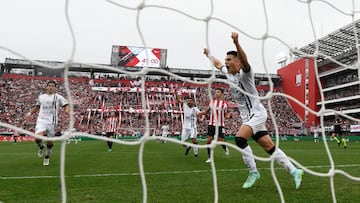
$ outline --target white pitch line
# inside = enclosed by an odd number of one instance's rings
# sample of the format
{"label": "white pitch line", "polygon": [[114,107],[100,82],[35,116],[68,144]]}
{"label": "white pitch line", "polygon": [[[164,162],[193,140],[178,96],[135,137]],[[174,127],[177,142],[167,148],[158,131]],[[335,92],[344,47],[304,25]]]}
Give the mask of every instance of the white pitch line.
{"label": "white pitch line", "polygon": [[[133,172],[135,173],[127,173],[107,174],[86,174],[74,175],[70,175],[64,176],[67,178],[72,178],[93,177],[99,177],[120,176],[137,176],[141,174],[137,172]],[[173,174],[194,173],[200,173],[211,172],[211,170],[193,170],[191,171],[177,171],[157,172],[145,172],[145,175],[160,175]],[[17,177],[0,177],[0,180],[4,180],[23,179],[51,179],[58,178],[61,176],[21,176]],[[230,172],[243,171],[247,171],[246,167],[241,169],[219,169],[215,171],[218,172]],[[348,165],[336,165],[336,168],[359,167],[360,165],[360,164],[352,164]],[[326,165],[328,166],[322,165],[324,166],[306,166],[306,168],[329,168],[330,166]],[[258,168],[261,169],[266,170],[270,170],[270,168]],[[282,169],[284,168],[280,168],[276,167],[275,169]]]}

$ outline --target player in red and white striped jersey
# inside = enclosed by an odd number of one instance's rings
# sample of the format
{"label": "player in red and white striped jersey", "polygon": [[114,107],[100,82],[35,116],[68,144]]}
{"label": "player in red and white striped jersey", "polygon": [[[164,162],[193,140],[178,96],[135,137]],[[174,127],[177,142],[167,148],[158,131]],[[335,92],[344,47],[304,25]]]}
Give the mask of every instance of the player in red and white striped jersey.
{"label": "player in red and white striped jersey", "polygon": [[[218,127],[218,140],[221,141],[225,141],[224,134],[224,120],[230,118],[231,118],[232,114],[228,111],[228,103],[227,101],[223,99],[223,89],[217,88],[215,91],[214,100],[210,101],[207,109],[200,112],[199,115],[205,115],[209,113],[210,111],[210,117],[208,125],[208,129],[207,144],[210,144],[214,138],[214,137],[216,133],[216,127]],[[229,149],[224,145],[222,145],[226,155],[229,155]],[[208,148],[208,158],[206,161],[208,164],[210,161],[210,148]]]}
{"label": "player in red and white striped jersey", "polygon": [[[103,130],[107,133],[104,135],[110,138],[111,138],[115,137],[117,130],[118,132],[118,127],[119,121],[118,117],[115,112],[111,112],[109,117],[106,120],[103,126]],[[108,149],[109,152],[113,151],[112,150],[112,146],[113,142],[109,141],[107,141]]]}

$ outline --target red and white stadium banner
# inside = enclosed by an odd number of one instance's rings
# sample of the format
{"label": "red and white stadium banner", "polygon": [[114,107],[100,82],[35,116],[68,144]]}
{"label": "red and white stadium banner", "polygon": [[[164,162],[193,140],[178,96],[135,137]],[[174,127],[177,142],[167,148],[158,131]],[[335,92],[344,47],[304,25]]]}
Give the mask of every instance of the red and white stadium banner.
{"label": "red and white stadium banner", "polygon": [[[35,141],[35,138],[31,136],[17,136],[16,139],[18,142],[28,141],[32,141],[31,142]],[[14,137],[12,136],[6,136],[0,135],[0,142],[14,142]]]}
{"label": "red and white stadium banner", "polygon": [[166,63],[167,51],[166,49],[154,48],[150,48],[130,46],[125,46],[113,45],[112,48],[111,61],[111,65],[114,66],[137,67],[153,67],[155,68],[166,67]]}
{"label": "red and white stadium banner", "polygon": [[[141,88],[137,87],[92,87],[92,90],[95,91],[115,92],[140,92],[141,90]],[[168,93],[173,93],[173,90],[169,88],[155,87],[149,87],[151,88],[146,88],[146,91],[149,92]],[[194,94],[196,93],[196,89],[181,89],[180,92],[183,93],[190,93]]]}
{"label": "red and white stadium banner", "polygon": [[[108,108],[102,109],[87,109],[88,112],[102,112],[100,113],[116,111],[122,112],[135,113],[143,113],[145,112],[144,109],[135,109],[131,107],[128,109],[122,109],[116,110]],[[160,113],[183,113],[183,111],[179,110],[160,110],[153,109],[149,110],[146,110],[150,113],[155,113],[153,112]]]}
{"label": "red and white stadium banner", "polygon": [[350,132],[360,132],[360,125],[350,125]]}

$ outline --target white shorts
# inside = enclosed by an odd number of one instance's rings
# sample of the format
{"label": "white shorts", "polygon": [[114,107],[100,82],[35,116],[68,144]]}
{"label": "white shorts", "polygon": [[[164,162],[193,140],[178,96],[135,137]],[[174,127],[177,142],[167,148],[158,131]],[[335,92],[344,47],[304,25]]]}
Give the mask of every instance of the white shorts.
{"label": "white shorts", "polygon": [[168,133],[162,133],[162,137],[167,137],[168,135]]}
{"label": "white shorts", "polygon": [[181,137],[181,141],[185,141],[189,139],[190,138],[197,138],[197,132],[195,131],[198,131],[194,128],[183,128],[182,131]]}
{"label": "white shorts", "polygon": [[245,124],[251,127],[253,132],[252,132],[254,136],[257,132],[263,131],[267,131],[267,129],[265,125],[267,120],[267,115],[259,112],[253,114],[246,119],[243,119],[244,121],[243,125],[244,124]]}
{"label": "white shorts", "polygon": [[37,123],[35,129],[35,134],[37,134],[41,132],[45,132],[45,135],[48,137],[54,137],[55,135],[55,128],[56,128],[54,124],[42,123]]}

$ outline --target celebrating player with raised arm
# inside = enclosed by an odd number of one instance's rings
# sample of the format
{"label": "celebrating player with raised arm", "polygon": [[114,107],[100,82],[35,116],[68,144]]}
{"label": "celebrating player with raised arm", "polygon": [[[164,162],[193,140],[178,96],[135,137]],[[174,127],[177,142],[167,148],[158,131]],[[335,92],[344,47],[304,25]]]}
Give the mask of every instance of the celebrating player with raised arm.
{"label": "celebrating player with raised arm", "polygon": [[[269,135],[265,125],[267,118],[267,112],[258,97],[258,92],[255,85],[254,78],[254,73],[252,68],[248,62],[247,57],[240,45],[238,41],[238,33],[232,32],[231,37],[237,50],[238,51],[228,51],[225,60],[225,66],[217,58],[210,56],[208,50],[204,49],[204,54],[211,59],[215,67],[224,73],[229,81],[233,83],[235,87],[230,87],[235,100],[237,103],[242,121],[242,125],[240,126],[235,138],[236,145],[246,152],[248,154],[242,153],[243,160],[250,173],[242,188],[251,188],[260,177],[253,154],[251,147],[248,144],[248,140],[251,136],[267,153],[271,155],[277,150],[277,154],[275,160],[291,174],[295,183],[296,190],[300,187],[302,180],[303,170],[296,168],[289,160],[285,154],[281,149],[276,148]],[[241,93],[243,91],[251,95],[251,96]]]}
{"label": "celebrating player with raised arm", "polygon": [[[178,95],[177,90],[174,90],[174,92],[176,99],[179,103],[183,105],[184,117],[181,136],[181,141],[186,141],[190,138],[192,139],[192,143],[196,145],[197,143],[198,145],[197,138],[197,113],[201,111],[195,106],[195,104],[194,99],[190,96],[189,95],[186,99],[186,103],[184,102],[182,98]],[[198,147],[194,147],[194,156],[197,157],[198,155]],[[189,151],[191,148],[190,146],[186,146],[185,155],[188,155]]]}

